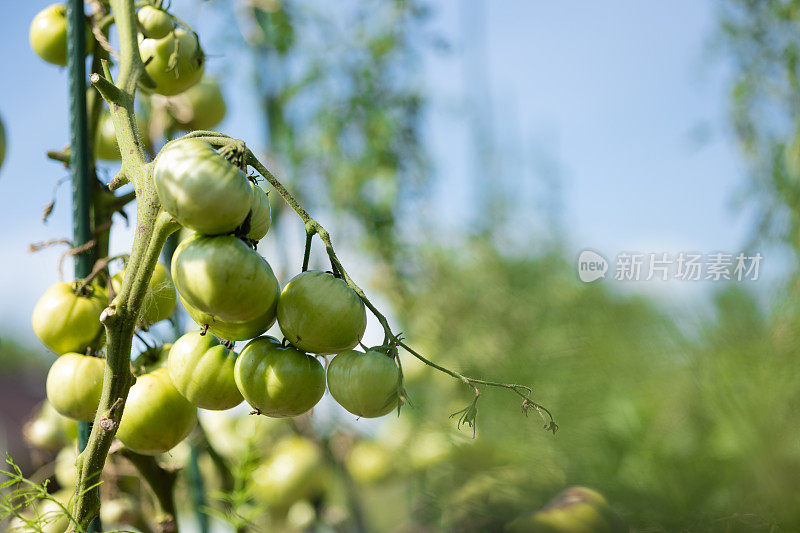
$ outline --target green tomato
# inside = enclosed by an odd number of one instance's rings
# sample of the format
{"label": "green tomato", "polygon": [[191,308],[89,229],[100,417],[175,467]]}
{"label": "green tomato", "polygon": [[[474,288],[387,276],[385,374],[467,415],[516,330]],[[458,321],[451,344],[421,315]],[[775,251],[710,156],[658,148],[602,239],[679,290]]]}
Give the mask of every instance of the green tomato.
{"label": "green tomato", "polygon": [[327,479],[324,475],[324,459],[317,445],[308,439],[296,436],[283,439],[276,444],[269,458],[254,471],[251,478],[251,491],[257,500],[277,510],[287,510],[296,501],[317,496],[324,490]]}
{"label": "green tomato", "polygon": [[73,439],[77,438],[77,422],[56,412],[46,399],[36,411],[34,415],[23,428],[23,436],[26,442],[33,447],[53,452],[71,443]]}
{"label": "green tomato", "polygon": [[177,391],[170,379],[167,368],[160,368],[148,374],[140,376],[130,390],[123,414],[116,436],[130,449],[137,453],[148,455],[155,455],[169,451],[190,434],[197,422],[196,408]]}
{"label": "green tomato", "polygon": [[325,388],[324,368],[316,359],[290,346],[284,347],[273,337],[265,336],[253,340],[246,345],[236,362],[235,377],[238,388],[249,404],[268,416],[277,418],[297,416],[306,412],[315,406],[323,396]]}
{"label": "green tomato", "polygon": [[189,315],[199,326],[203,327],[208,326],[206,331],[220,338],[234,341],[245,340],[249,340],[259,336],[270,328],[274,323],[276,319],[277,300],[277,293],[274,301],[274,305],[269,308],[260,316],[248,321],[240,322],[231,322],[218,319],[191,306],[181,298],[181,302]]}
{"label": "green tomato", "polygon": [[75,486],[78,479],[78,475],[76,463],[78,455],[77,447],[73,445],[68,445],[61,449],[57,455],[55,460],[54,473],[56,480],[62,488],[71,488]]}
{"label": "green tomato", "polygon": [[247,236],[255,241],[259,241],[264,238],[268,232],[271,225],[271,211],[270,204],[267,193],[258,184],[250,182],[253,194],[250,215],[250,230]]}
{"label": "green tomato", "polygon": [[[98,159],[110,161],[116,161],[121,159],[120,151],[117,142],[115,130],[112,117],[108,112],[104,111],[99,118],[98,127],[95,142],[95,154]],[[149,144],[149,126],[145,118],[138,114],[135,116],[138,131],[145,144]]]}
{"label": "green tomato", "polygon": [[304,351],[322,354],[330,354],[350,349],[357,345],[364,333],[366,326],[366,314],[364,305],[358,296],[344,281],[324,272],[316,271],[308,271],[295,276],[286,286],[280,296],[277,313],[279,326],[285,337],[294,345]]}
{"label": "green tomato", "polygon": [[63,416],[83,421],[92,421],[100,401],[105,363],[103,359],[74,353],[66,353],[58,358],[53,364],[49,370],[46,382],[46,391],[48,400],[54,409]]}
{"label": "green tomato", "polygon": [[[50,63],[65,67],[67,63],[67,13],[66,6],[62,4],[53,4],[39,12],[34,18],[30,26],[29,39],[31,47],[41,58]],[[86,35],[86,50],[90,50],[93,43],[93,36],[87,22]]]}
{"label": "green tomato", "polygon": [[198,407],[213,410],[226,410],[238,405],[244,400],[238,389],[234,377],[234,368],[236,360],[236,353],[220,344],[211,334],[201,335],[198,330],[181,336],[173,345],[169,352],[168,367],[170,377],[175,387],[185,398]]}
{"label": "green tomato", "polygon": [[161,39],[167,36],[173,30],[175,23],[173,17],[163,10],[148,5],[144,5],[137,13],[137,17],[143,33],[145,37],[155,39]]}
{"label": "green tomato", "polygon": [[182,299],[194,308],[224,321],[239,322],[248,322],[263,316],[276,306],[280,288],[269,263],[260,255],[235,236],[221,236],[211,237],[195,234],[177,247],[172,260],[172,271],[173,279]]}
{"label": "green tomato", "polygon": [[360,417],[372,418],[385,416],[399,405],[398,388],[400,377],[398,368],[394,360],[380,351],[370,350],[365,353],[353,350],[347,350],[336,355],[328,366],[327,375],[328,389],[335,400],[348,411]]}
{"label": "green tomato", "polygon": [[139,512],[139,505],[129,496],[122,496],[114,499],[103,501],[100,510],[100,515],[101,523],[105,526],[122,526],[135,523]]}
{"label": "green tomato", "polygon": [[226,104],[219,85],[216,81],[210,78],[203,78],[200,82],[174,98],[179,106],[186,109],[188,116],[173,116],[183,129],[190,130],[210,130],[219,124],[224,118],[226,114]]}
{"label": "green tomato", "polygon": [[184,139],[170,145],[157,156],[154,171],[154,180],[159,197],[166,211],[185,227],[206,235],[224,234],[234,231],[246,218],[251,206],[253,193],[249,181],[241,170],[220,156],[209,144],[197,139]]}
{"label": "green tomato", "polygon": [[99,287],[91,285],[87,286],[87,295],[75,295],[76,283],[57,283],[51,286],[37,302],[32,315],[32,325],[34,332],[43,344],[60,355],[69,352],[83,352],[99,339],[102,329],[99,317],[107,305],[107,297],[105,291]]}
{"label": "green tomato", "polygon": [[583,487],[572,487],[563,491],[540,510],[520,516],[505,527],[507,531],[515,533],[617,533],[628,532],[629,528],[622,519],[608,504],[603,496],[591,489]]}
{"label": "green tomato", "polygon": [[196,34],[182,28],[178,28],[159,39],[143,38],[139,42],[140,55],[145,64],[145,69],[156,84],[154,92],[166,96],[172,96],[180,93],[199,82],[203,74],[205,62],[205,58]]}
{"label": "green tomato", "polygon": [[[175,310],[177,298],[175,287],[166,266],[157,262],[148,285],[140,311],[140,322],[147,326],[169,318]],[[111,284],[115,292],[119,293],[123,284],[124,270],[112,277]]]}
{"label": "green tomato", "polygon": [[353,446],[348,453],[345,459],[345,467],[356,482],[364,484],[375,483],[387,478],[392,472],[394,467],[392,454],[383,446],[373,441],[358,441]]}

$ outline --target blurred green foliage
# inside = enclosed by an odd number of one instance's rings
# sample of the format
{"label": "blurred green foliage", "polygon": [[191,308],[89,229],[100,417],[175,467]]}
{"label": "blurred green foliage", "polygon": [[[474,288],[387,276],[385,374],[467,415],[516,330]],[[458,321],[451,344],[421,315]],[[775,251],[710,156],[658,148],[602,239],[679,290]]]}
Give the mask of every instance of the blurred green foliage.
{"label": "blurred green foliage", "polygon": [[[800,377],[789,370],[797,356],[795,311],[784,305],[764,314],[752,295],[734,284],[719,291],[712,316],[670,316],[645,298],[614,295],[602,285],[581,284],[559,250],[537,258],[501,256],[489,242],[477,241],[464,250],[433,250],[406,315],[409,319],[407,335],[438,361],[470,375],[534,385],[536,399],[552,410],[561,429],[555,436],[543,431],[534,412],[525,420],[514,397],[497,389],[484,390],[479,406],[477,440],[456,433],[446,415],[469,402],[472,393],[462,384],[425,368],[408,368],[408,389],[415,407],[404,410],[400,422],[412,422],[412,433],[439,431],[452,446],[445,460],[410,476],[409,506],[418,527],[426,526],[448,531],[496,531],[513,517],[541,507],[556,493],[568,485],[585,485],[600,490],[633,527],[656,531],[770,531],[773,526],[789,531],[800,526],[797,421],[795,407],[800,399]],[[677,318],[694,324],[690,332],[677,328]],[[412,436],[406,446],[418,445]]]}

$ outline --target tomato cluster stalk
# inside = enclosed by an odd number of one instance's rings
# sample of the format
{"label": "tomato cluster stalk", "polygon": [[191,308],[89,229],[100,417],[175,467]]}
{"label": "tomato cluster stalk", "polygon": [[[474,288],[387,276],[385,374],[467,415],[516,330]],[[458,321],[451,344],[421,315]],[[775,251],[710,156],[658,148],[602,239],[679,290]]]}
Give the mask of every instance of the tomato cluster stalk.
{"label": "tomato cluster stalk", "polygon": [[[133,245],[118,293],[101,315],[106,337],[106,360],[101,397],[87,445],[78,458],[78,484],[73,507],[73,516],[80,527],[85,527],[99,511],[99,477],[120,422],[128,394],[134,380],[130,367],[131,347],[142,305],[155,267],[168,236],[180,227],[162,205],[153,182],[154,163],[148,162],[134,111],[134,96],[138,84],[151,85],[153,81],[147,74],[139,52],[134,0],[110,0],[111,14],[119,34],[119,74],[114,82],[107,61],[101,61],[101,73],[94,72],[89,80],[108,104],[122,160],[120,172],[110,183],[109,189],[114,190],[127,183],[133,184],[136,200],[136,222]],[[312,239],[316,234],[323,242],[335,275],[344,281],[378,320],[385,334],[383,349],[397,364],[400,374],[398,397],[403,399],[402,370],[397,350],[403,349],[424,363],[461,381],[474,392],[474,401],[460,415],[459,425],[465,423],[474,428],[479,385],[506,388],[521,396],[523,410],[536,409],[544,420],[546,428],[555,431],[556,427],[549,412],[531,399],[532,390],[527,386],[474,379],[436,364],[417,352],[392,330],[388,321],[350,276],[335,252],[330,235],[324,227],[311,217],[292,195],[242,142],[220,133],[209,131],[195,131],[179,139],[194,138],[204,141],[223,152],[239,152],[244,163],[266,179],[293,209],[305,225],[306,243],[302,271],[307,270]]]}

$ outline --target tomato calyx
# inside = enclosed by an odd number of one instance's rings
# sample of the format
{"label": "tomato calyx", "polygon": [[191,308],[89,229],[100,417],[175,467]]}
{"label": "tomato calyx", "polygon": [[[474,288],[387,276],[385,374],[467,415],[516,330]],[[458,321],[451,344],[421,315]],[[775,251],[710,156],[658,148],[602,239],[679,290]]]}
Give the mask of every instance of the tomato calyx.
{"label": "tomato calyx", "polygon": [[240,140],[235,141],[226,145],[219,149],[219,154],[232,164],[244,171],[246,171],[247,167],[246,155],[247,151],[246,144]]}

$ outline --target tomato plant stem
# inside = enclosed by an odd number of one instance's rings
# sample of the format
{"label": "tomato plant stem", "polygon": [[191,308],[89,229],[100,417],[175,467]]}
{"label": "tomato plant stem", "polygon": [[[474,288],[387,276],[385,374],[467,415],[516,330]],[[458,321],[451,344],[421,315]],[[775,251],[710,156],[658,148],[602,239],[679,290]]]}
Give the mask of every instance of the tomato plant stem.
{"label": "tomato plant stem", "polygon": [[72,515],[82,527],[89,523],[99,512],[99,491],[100,475],[121,418],[129,390],[134,380],[130,370],[130,353],[136,322],[150,278],[166,239],[178,226],[162,209],[157,195],[151,183],[152,164],[147,163],[134,115],[134,91],[144,71],[138,48],[133,0],[111,0],[110,5],[117,26],[120,45],[120,69],[117,85],[112,82],[107,62],[102,63],[103,76],[95,72],[90,78],[91,82],[108,103],[122,157],[121,177],[133,183],[137,201],[136,227],[132,249],[120,291],[101,316],[106,332],[106,362],[102,395],[87,446],[78,459],[78,481]]}

